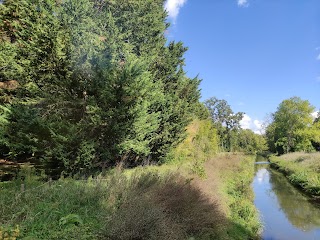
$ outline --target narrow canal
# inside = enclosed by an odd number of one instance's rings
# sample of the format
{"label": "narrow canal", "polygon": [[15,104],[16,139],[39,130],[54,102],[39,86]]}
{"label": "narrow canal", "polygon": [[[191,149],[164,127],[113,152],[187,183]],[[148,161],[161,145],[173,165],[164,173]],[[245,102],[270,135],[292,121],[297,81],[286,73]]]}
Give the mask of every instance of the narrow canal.
{"label": "narrow canal", "polygon": [[311,240],[320,239],[320,206],[315,204],[310,198],[306,196],[290,184],[283,174],[273,170],[269,166],[264,157],[257,157],[255,168],[256,168],[256,174],[253,183],[253,187],[255,194],[255,204],[260,213],[260,217],[264,228],[262,235],[262,240]]}

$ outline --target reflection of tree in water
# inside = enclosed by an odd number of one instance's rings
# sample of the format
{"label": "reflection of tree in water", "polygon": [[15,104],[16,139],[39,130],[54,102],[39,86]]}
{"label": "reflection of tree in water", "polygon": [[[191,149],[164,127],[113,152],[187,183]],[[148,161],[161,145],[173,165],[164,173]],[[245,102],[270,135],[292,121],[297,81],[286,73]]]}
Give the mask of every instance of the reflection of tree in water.
{"label": "reflection of tree in water", "polygon": [[307,197],[303,195],[289,183],[287,179],[280,173],[273,171],[270,175],[270,183],[272,184],[273,190],[277,197],[280,206],[283,211],[290,222],[296,227],[308,231],[314,228],[318,228],[320,225],[320,208],[317,207],[309,202]]}

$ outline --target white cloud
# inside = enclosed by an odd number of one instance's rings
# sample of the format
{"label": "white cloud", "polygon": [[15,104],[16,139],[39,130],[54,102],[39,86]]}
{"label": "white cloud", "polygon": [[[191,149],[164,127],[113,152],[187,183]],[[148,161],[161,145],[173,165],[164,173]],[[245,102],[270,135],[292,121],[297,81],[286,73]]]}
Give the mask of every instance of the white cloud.
{"label": "white cloud", "polygon": [[168,13],[169,18],[173,19],[174,23],[175,22],[178,15],[181,7],[188,1],[186,0],[167,0],[164,6],[164,7]]}
{"label": "white cloud", "polygon": [[319,54],[316,59],[319,60],[320,60],[320,54]]}
{"label": "white cloud", "polygon": [[237,3],[239,7],[248,7],[249,5],[249,4],[248,0],[237,0]]}
{"label": "white cloud", "polygon": [[314,119],[318,117],[318,113],[320,112],[317,111],[315,112],[314,112],[311,114]]}
{"label": "white cloud", "polygon": [[254,122],[253,122],[255,127],[258,129],[262,129],[262,122],[258,120],[254,120]]}
{"label": "white cloud", "polygon": [[252,123],[252,119],[246,114],[245,113],[241,121],[240,122],[241,127],[244,129],[250,129],[250,127]]}
{"label": "white cloud", "polygon": [[263,134],[264,132],[262,121],[258,120],[257,119],[253,120],[252,119],[249,115],[245,114],[244,114],[243,118],[240,122],[240,125],[242,129],[251,129],[254,133],[259,134]]}

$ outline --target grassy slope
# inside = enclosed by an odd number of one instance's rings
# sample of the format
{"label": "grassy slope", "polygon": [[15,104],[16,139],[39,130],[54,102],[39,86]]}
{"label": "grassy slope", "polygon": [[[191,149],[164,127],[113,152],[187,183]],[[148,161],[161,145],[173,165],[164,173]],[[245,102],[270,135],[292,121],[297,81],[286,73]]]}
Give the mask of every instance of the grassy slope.
{"label": "grassy slope", "polygon": [[273,167],[277,168],[281,171],[285,173],[287,177],[293,184],[298,186],[302,188],[306,193],[316,196],[320,196],[320,153],[290,153],[277,157],[273,156],[269,158]]}
{"label": "grassy slope", "polygon": [[255,156],[248,156],[240,154],[224,154],[213,159],[206,163],[206,169],[217,173],[219,183],[216,189],[219,194],[216,198],[220,199],[221,205],[225,210],[225,214],[228,220],[225,230],[227,234],[227,239],[258,239],[261,226],[259,219],[258,213],[253,203],[254,196],[251,185],[254,175],[254,166]]}
{"label": "grassy slope", "polygon": [[[25,191],[21,192],[21,181],[0,183],[0,225],[2,229],[1,234],[11,234],[13,240],[18,235],[23,239],[188,239],[192,237],[196,239],[252,239],[257,237],[259,226],[257,215],[252,202],[252,192],[250,185],[253,175],[253,158],[243,155],[220,155],[210,160],[206,160],[212,153],[208,145],[217,139],[208,140],[205,136],[210,136],[207,131],[210,127],[207,122],[196,121],[188,128],[194,130],[185,141],[177,148],[180,153],[186,149],[190,152],[184,157],[188,160],[180,162],[173,158],[181,156],[176,152],[172,154],[171,163],[158,167],[154,166],[125,171],[114,169],[104,176],[82,181],[66,179],[44,184],[31,177],[24,180]],[[201,136],[197,134],[202,131]]]}

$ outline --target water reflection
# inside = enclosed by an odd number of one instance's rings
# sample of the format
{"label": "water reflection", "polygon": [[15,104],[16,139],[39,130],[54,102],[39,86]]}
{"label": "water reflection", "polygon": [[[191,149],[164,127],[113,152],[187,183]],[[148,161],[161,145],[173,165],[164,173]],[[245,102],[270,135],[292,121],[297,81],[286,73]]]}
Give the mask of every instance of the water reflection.
{"label": "water reflection", "polygon": [[272,240],[279,240],[312,239],[320,239],[320,211],[319,207],[311,203],[308,198],[290,184],[286,178],[281,174],[270,169],[268,165],[264,164],[255,164],[256,171],[256,175],[253,182],[253,186],[255,193],[255,204],[259,211],[264,225],[263,239]]}
{"label": "water reflection", "polygon": [[276,172],[272,172],[271,176],[270,181],[273,187],[272,189],[275,193],[278,199],[280,205],[290,222],[295,226],[303,230],[309,231],[315,228],[319,228],[320,224],[320,212],[319,207],[309,202],[309,198],[301,193],[290,184],[286,178],[284,178],[282,174]]}

